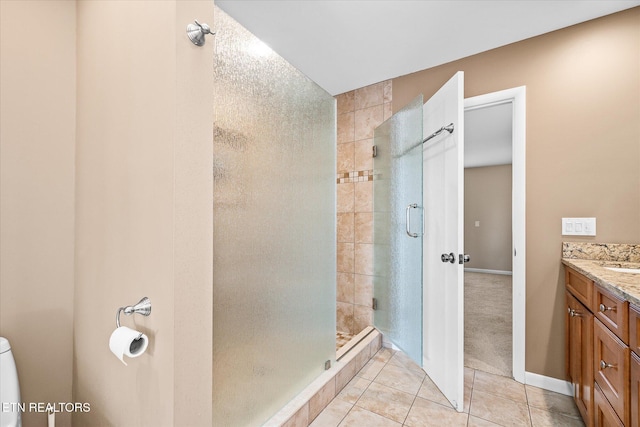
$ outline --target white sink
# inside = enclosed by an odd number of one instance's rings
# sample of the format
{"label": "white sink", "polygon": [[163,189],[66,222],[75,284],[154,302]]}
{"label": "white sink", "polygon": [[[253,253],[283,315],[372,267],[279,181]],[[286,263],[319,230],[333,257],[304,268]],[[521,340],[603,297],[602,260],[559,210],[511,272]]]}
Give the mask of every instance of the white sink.
{"label": "white sink", "polygon": [[617,272],[622,273],[640,274],[640,268],[632,268],[612,267],[605,267],[606,269]]}

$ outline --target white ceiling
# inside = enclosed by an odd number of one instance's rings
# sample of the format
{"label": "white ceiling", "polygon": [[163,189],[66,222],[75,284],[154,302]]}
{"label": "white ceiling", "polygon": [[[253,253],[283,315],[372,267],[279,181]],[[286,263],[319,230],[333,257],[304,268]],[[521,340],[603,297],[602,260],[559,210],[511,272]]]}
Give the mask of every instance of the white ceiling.
{"label": "white ceiling", "polygon": [[215,0],[216,4],[297,68],[330,93],[334,95],[392,78],[418,71],[595,18],[640,5],[639,0],[372,0]]}
{"label": "white ceiling", "polygon": [[512,164],[512,103],[506,103],[465,111],[464,122],[464,167],[467,168]]}

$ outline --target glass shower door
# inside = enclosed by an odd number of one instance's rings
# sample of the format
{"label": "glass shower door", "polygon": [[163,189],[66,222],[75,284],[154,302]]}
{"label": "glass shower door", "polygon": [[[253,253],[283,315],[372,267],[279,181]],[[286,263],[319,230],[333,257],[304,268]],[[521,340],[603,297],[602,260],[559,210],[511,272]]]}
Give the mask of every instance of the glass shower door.
{"label": "glass shower door", "polygon": [[422,178],[423,156],[423,100],[421,95],[374,130],[374,143],[377,152],[374,161],[374,286],[374,324],[390,341],[422,367],[423,318],[422,313],[422,244],[423,224],[422,205],[423,197]]}

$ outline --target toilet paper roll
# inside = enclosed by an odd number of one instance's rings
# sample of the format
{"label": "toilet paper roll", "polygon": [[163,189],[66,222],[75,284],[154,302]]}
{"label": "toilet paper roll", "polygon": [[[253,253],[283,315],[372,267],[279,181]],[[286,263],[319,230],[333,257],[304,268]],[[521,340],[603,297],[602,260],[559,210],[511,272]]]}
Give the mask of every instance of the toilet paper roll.
{"label": "toilet paper roll", "polygon": [[109,342],[109,346],[114,355],[126,365],[128,364],[124,361],[124,356],[131,357],[137,357],[143,354],[147,348],[148,344],[148,337],[140,332],[127,327],[120,326],[111,335]]}

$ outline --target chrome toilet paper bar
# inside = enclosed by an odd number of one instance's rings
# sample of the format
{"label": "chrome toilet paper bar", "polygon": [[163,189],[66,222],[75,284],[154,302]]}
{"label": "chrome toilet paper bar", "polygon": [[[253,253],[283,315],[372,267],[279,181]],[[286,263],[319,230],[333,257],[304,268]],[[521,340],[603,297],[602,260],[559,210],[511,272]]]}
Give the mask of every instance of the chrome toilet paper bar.
{"label": "chrome toilet paper bar", "polygon": [[135,313],[140,314],[145,316],[149,316],[151,312],[151,302],[149,298],[143,297],[136,305],[130,306],[120,307],[117,311],[116,318],[116,322],[118,329],[120,326],[120,314],[122,311],[126,315],[130,315]]}

